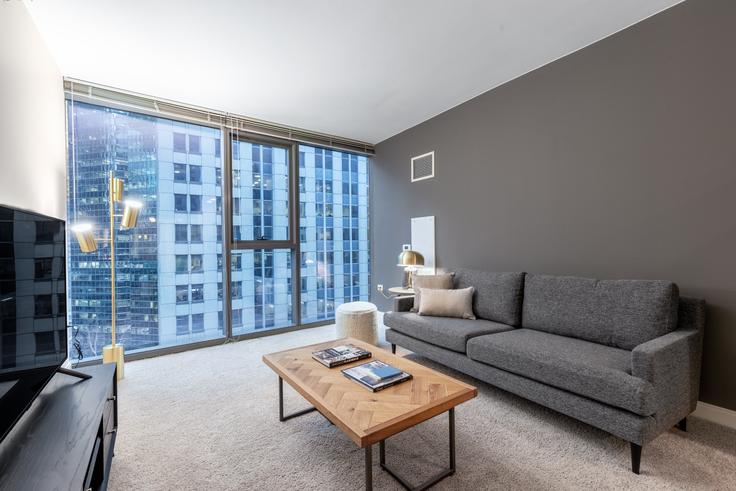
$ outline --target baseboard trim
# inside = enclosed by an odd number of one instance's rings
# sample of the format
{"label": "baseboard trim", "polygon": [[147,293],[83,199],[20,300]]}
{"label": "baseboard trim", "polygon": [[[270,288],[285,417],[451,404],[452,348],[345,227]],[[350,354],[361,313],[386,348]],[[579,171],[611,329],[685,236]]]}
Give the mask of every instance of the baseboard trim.
{"label": "baseboard trim", "polygon": [[697,404],[696,410],[693,412],[693,416],[731,428],[736,429],[736,411],[717,406],[700,401]]}

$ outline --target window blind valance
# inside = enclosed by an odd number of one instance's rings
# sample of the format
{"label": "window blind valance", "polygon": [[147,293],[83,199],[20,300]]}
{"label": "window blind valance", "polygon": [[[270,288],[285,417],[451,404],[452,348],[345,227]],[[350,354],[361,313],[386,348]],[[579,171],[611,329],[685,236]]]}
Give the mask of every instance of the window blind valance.
{"label": "window blind valance", "polygon": [[368,155],[375,154],[373,145],[365,142],[264,121],[234,114],[168,100],[80,80],[65,77],[63,82],[66,99],[119,108],[172,119],[216,127],[224,127],[240,131],[309,144]]}

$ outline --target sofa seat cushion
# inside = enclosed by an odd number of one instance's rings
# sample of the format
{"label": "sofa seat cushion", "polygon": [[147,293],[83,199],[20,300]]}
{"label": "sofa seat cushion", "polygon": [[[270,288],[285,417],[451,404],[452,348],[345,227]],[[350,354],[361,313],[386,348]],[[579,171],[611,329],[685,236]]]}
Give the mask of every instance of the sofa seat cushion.
{"label": "sofa seat cushion", "polygon": [[401,333],[437,346],[465,354],[468,340],[477,336],[501,332],[513,329],[513,327],[503,324],[485,320],[474,320],[428,316],[424,316],[409,312],[389,312],[384,315],[384,325]]}
{"label": "sofa seat cushion", "polygon": [[574,338],[523,328],[501,333],[471,338],[467,345],[467,355],[472,359],[580,395],[645,416],[653,414],[653,387],[646,381],[631,375],[631,352]]}

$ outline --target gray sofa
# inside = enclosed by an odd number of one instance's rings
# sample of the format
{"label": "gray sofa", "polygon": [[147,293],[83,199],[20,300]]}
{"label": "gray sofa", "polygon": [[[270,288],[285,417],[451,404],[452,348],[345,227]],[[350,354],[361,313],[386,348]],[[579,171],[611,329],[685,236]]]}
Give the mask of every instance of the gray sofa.
{"label": "gray sofa", "polygon": [[687,417],[695,408],[698,398],[705,306],[704,300],[679,297],[678,287],[670,282],[642,280],[601,280],[519,273],[495,273],[458,269],[454,276],[455,288],[475,287],[474,310],[477,320],[432,317],[410,312],[414,297],[399,297],[395,303],[395,311],[385,313],[386,337],[394,349],[398,345],[435,361],[613,434],[631,443],[632,472],[639,473],[642,446],[675,424],[684,431]]}

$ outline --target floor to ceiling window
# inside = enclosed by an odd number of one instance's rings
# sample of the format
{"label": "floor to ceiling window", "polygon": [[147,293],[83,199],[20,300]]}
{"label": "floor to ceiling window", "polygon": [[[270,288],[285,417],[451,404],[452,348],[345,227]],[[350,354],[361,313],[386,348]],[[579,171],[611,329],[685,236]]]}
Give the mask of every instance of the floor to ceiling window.
{"label": "floor to ceiling window", "polygon": [[[368,193],[368,158],[362,155],[241,135],[230,137],[220,129],[84,103],[68,101],[68,221],[89,221],[96,225],[98,237],[104,238],[108,231],[107,178],[110,169],[126,181],[126,194],[145,203],[137,228],[117,233],[117,334],[128,353],[219,338],[255,334],[262,331],[329,320],[340,303],[369,298]],[[110,245],[102,240],[97,253],[83,254],[74,240],[68,240],[69,323],[72,327],[71,342],[78,341],[86,358],[99,357],[103,346],[110,343]],[[223,141],[232,140],[231,152],[223,152]],[[230,316],[223,315],[230,305]]]}
{"label": "floor to ceiling window", "polygon": [[233,245],[231,270],[233,335],[239,335],[257,331],[290,326],[296,324],[293,308],[293,288],[294,272],[292,267],[293,245],[290,227],[291,209],[290,178],[292,171],[291,145],[274,144],[237,136],[232,141],[232,226]]}
{"label": "floor to ceiling window", "polygon": [[[222,225],[222,217],[216,208],[222,193],[217,177],[222,168],[220,130],[135,113],[76,102],[68,105],[68,221],[91,221],[101,238],[108,233],[109,223],[107,178],[111,170],[125,181],[127,195],[144,202],[137,228],[117,233],[117,339],[129,352],[223,337],[222,299],[217,297],[222,275],[217,266],[218,256],[222,254],[222,241],[217,231]],[[74,240],[68,240],[69,321],[72,328],[72,340],[78,341],[86,358],[99,356],[104,345],[109,344],[111,315],[110,244],[101,240],[97,253],[82,253]]]}
{"label": "floor to ceiling window", "polygon": [[344,302],[368,300],[370,284],[369,244],[368,237],[368,157],[349,153],[300,145],[299,150],[300,245],[301,255],[301,322],[312,322],[334,318],[335,308]]}

